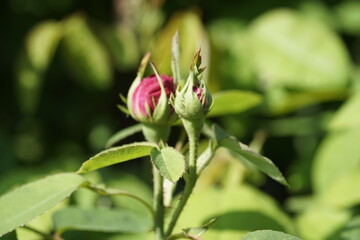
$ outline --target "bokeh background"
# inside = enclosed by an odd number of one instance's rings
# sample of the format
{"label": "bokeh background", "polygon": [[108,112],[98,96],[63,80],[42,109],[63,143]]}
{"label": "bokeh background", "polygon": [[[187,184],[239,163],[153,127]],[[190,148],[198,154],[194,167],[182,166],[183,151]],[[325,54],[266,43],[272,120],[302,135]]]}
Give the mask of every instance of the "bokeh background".
{"label": "bokeh background", "polygon": [[[279,0],[230,1],[150,0],[77,1],[73,0],[6,0],[0,9],[0,62],[1,76],[0,99],[0,193],[4,193],[13,187],[51,173],[77,170],[82,162],[103,149],[108,139],[116,132],[135,123],[115,106],[122,103],[118,93],[125,95],[135,76],[140,59],[149,50],[160,72],[170,74],[170,53],[171,39],[176,29],[180,30],[182,72],[186,72],[195,52],[201,47],[209,87],[212,93],[224,90],[235,89],[246,91],[250,96],[243,99],[246,111],[211,119],[224,127],[227,131],[274,161],[288,179],[291,188],[286,188],[256,172],[252,173],[225,153],[219,154],[206,173],[180,224],[200,224],[213,216],[224,215],[205,239],[235,239],[245,232],[260,229],[272,229],[288,232],[307,240],[360,239],[359,221],[360,185],[360,1],[352,0],[293,1]],[[132,190],[150,198],[151,186],[150,163],[145,159],[126,163],[90,174],[88,178]],[[68,203],[86,206],[130,205],[121,199],[111,202],[104,198],[99,199],[87,192],[80,192]],[[85,239],[121,239],[122,236],[104,235],[89,234]],[[51,221],[45,218],[34,225],[51,231]],[[136,134],[118,144],[142,140],[141,134]],[[18,234],[18,239],[37,239],[23,232]],[[79,239],[77,233],[68,234],[68,239]],[[178,130],[170,141],[175,144]],[[133,239],[147,239],[136,235]],[[195,217],[188,212],[197,212]]]}

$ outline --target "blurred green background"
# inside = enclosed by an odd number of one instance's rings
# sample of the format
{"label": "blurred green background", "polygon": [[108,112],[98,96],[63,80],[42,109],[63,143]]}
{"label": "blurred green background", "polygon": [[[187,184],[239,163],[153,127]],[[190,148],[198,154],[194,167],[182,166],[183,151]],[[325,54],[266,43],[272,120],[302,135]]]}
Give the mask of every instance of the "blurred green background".
{"label": "blurred green background", "polygon": [[[245,232],[260,229],[273,229],[287,232],[308,240],[335,239],[351,240],[360,239],[359,205],[360,199],[360,1],[352,0],[295,1],[281,0],[230,1],[150,0],[77,1],[72,0],[6,0],[0,9],[1,26],[0,30],[1,80],[0,105],[0,194],[15,186],[51,173],[77,170],[81,163],[104,148],[106,141],[116,132],[135,123],[116,108],[120,102],[119,93],[125,95],[135,76],[140,59],[146,52],[151,51],[153,59],[162,73],[170,73],[170,43],[174,32],[179,28],[181,36],[181,68],[184,75],[195,52],[201,47],[209,88],[214,93],[222,90],[235,89],[248,91],[250,95],[242,100],[245,105],[256,96],[256,106],[240,113],[212,119],[232,134],[273,160],[289,181],[290,190],[257,173],[251,173],[225,153],[220,152],[199,183],[198,191],[190,202],[188,212],[197,211],[196,217],[185,213],[180,224],[198,225],[214,216],[223,215],[204,239],[234,239]],[[90,174],[89,178],[130,189],[149,198],[151,182],[149,161],[145,159],[126,163]],[[83,206],[130,206],[120,199],[112,202],[81,191],[68,203]],[[130,239],[130,236],[99,235],[90,234],[86,239]],[[119,143],[143,140],[141,134],[137,134]],[[52,229],[46,218],[43,223],[34,223],[38,228]],[[179,129],[176,128],[171,142],[175,143]],[[21,237],[21,232],[17,239],[37,239],[33,236]],[[66,239],[79,239],[75,232]],[[134,236],[135,240],[147,237]],[[217,210],[219,201],[223,207]]]}

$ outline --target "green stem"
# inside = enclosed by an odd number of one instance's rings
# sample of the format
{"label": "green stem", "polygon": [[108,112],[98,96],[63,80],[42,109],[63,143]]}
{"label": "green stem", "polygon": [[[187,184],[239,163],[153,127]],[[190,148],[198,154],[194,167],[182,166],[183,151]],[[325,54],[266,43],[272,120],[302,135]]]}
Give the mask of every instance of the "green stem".
{"label": "green stem", "polygon": [[175,210],[170,222],[170,223],[165,235],[166,237],[170,236],[176,224],[178,219],[190,196],[195,186],[197,179],[196,165],[196,161],[198,156],[198,152],[199,140],[201,129],[203,124],[203,120],[195,121],[190,121],[183,119],[183,124],[186,131],[188,135],[189,141],[189,157],[188,176],[182,196],[178,205]]}
{"label": "green stem", "polygon": [[[155,212],[154,218],[154,222],[155,240],[164,240],[164,220],[163,185],[163,178],[153,164],[153,189],[154,193],[153,198],[153,208]],[[170,125],[143,124],[143,133],[147,141],[158,144],[162,141],[166,142],[170,132]]]}
{"label": "green stem", "polygon": [[101,195],[106,196],[115,196],[120,195],[129,197],[134,199],[140,202],[141,203],[149,210],[153,217],[155,217],[155,213],[153,208],[148,202],[141,198],[135,195],[123,190],[117,189],[109,189],[101,188],[95,185],[89,185],[84,187],[95,192]]}
{"label": "green stem", "polygon": [[154,219],[155,227],[155,239],[158,240],[163,240],[164,230],[164,215],[163,194],[163,178],[159,173],[155,166],[154,165],[152,166],[153,170],[153,174],[154,180],[153,187],[154,185],[153,207],[155,210],[155,215]]}
{"label": "green stem", "polygon": [[142,128],[143,133],[145,138],[148,142],[153,142],[151,143],[159,144],[161,141],[166,142],[169,136],[171,126],[169,125],[160,125],[147,123],[143,123]]}

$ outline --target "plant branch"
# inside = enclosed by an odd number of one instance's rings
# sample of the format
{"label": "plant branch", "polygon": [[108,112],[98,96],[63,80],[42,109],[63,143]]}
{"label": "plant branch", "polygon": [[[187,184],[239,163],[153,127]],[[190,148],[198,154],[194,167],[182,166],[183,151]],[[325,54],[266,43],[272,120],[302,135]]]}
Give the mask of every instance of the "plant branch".
{"label": "plant branch", "polygon": [[163,178],[159,173],[154,164],[152,165],[153,171],[154,183],[154,192],[153,207],[155,210],[155,215],[154,219],[155,227],[155,239],[160,240],[164,239],[163,238],[164,230],[164,215],[163,194]]}
{"label": "plant branch", "polygon": [[181,198],[179,203],[174,212],[167,230],[165,236],[170,236],[176,224],[178,219],[190,196],[196,183],[197,179],[196,162],[198,155],[198,150],[199,140],[201,128],[203,124],[203,119],[196,122],[194,120],[193,122],[183,119],[183,123],[189,139],[189,158],[188,175],[186,181],[185,187]]}
{"label": "plant branch", "polygon": [[[154,217],[154,222],[155,240],[164,240],[164,210],[163,187],[163,178],[160,174],[156,168],[154,164],[152,164],[153,174],[153,189],[154,193],[153,198],[153,208],[155,212]],[[153,143],[158,144],[162,142],[166,142],[170,132],[170,125],[143,124],[143,133],[146,140]]]}
{"label": "plant branch", "polygon": [[140,202],[151,212],[152,216],[155,216],[155,213],[153,207],[147,202],[143,199],[133,194],[123,190],[117,189],[106,189],[98,187],[94,185],[88,185],[87,188],[101,195],[106,196],[113,196],[120,195],[129,197],[134,199]]}

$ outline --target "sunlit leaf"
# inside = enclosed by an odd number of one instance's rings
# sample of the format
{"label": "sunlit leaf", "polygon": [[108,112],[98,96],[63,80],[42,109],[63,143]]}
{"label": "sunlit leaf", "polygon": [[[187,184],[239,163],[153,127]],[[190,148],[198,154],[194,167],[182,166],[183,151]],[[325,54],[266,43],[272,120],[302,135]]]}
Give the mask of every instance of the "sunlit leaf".
{"label": "sunlit leaf", "polygon": [[[38,217],[32,220],[25,225],[27,226],[40,231],[50,236],[53,230],[53,226],[52,215],[57,211],[67,206],[69,201],[67,198],[66,200],[62,202],[55,207]],[[44,240],[44,237],[30,230],[25,228],[20,227],[15,230],[16,231],[16,235],[18,240]],[[79,188],[75,193],[79,190],[83,188]]]}
{"label": "sunlit leaf", "polygon": [[173,15],[159,35],[155,43],[152,53],[153,53],[152,57],[157,66],[160,73],[171,73],[171,48],[173,36],[177,30],[179,30],[180,38],[180,66],[182,79],[185,80],[187,76],[189,67],[195,53],[201,48],[203,60],[203,66],[207,66],[209,57],[209,45],[205,30],[198,15],[194,12],[190,11],[180,12]]}
{"label": "sunlit leaf", "polygon": [[202,225],[215,217],[219,217],[216,222],[200,237],[207,240],[230,239],[238,239],[249,231],[268,229],[286,232],[292,234],[295,232],[291,221],[287,215],[279,208],[277,203],[267,195],[248,185],[242,185],[240,186],[223,188],[213,187],[204,189],[196,188],[194,193],[189,200],[175,228],[174,232],[179,232],[183,229],[192,226]]}
{"label": "sunlit leaf", "polygon": [[62,33],[62,29],[60,24],[54,21],[45,21],[35,26],[30,32],[27,38],[26,44],[26,48],[29,59],[31,63],[34,68],[41,72],[45,70],[50,63],[60,39]]}
{"label": "sunlit leaf", "polygon": [[246,145],[240,142],[236,145],[223,142],[224,145],[222,145],[235,153],[234,156],[243,162],[245,166],[249,164],[249,162],[257,167],[257,168],[268,176],[280,183],[286,186],[288,186],[288,184],[286,180],[280,171],[273,162],[269,159],[261,155],[250,148]]}
{"label": "sunlit leaf", "polygon": [[350,218],[352,214],[348,211],[334,208],[321,204],[322,205],[315,205],[307,210],[307,211],[299,215],[296,219],[296,223],[298,231],[299,236],[303,239],[309,240],[328,239],[340,239],[338,238],[330,238],[336,234],[337,230],[343,227]]}
{"label": "sunlit leaf", "polygon": [[0,197],[0,236],[18,227],[23,225],[54,207],[72,193],[82,184],[86,181],[84,178],[76,174],[70,173],[64,173],[62,174],[53,175],[31,183],[22,186]]}
{"label": "sunlit leaf", "polygon": [[234,153],[234,157],[240,160],[246,166],[252,167],[253,165],[261,171],[273,179],[284,185],[288,186],[287,182],[283,175],[272,161],[256,152],[246,145],[238,141],[233,137],[229,135],[225,132],[218,126],[214,124],[213,127],[214,137],[218,143],[218,147],[224,147]]}
{"label": "sunlit leaf", "polygon": [[210,91],[217,91],[221,89],[254,89],[258,86],[256,72],[252,63],[249,59],[252,57],[251,40],[246,28],[246,24],[238,19],[228,19],[220,18],[220,19],[213,20],[208,28],[211,44],[211,61],[208,85]]}
{"label": "sunlit leaf", "polygon": [[247,110],[257,105],[261,102],[261,96],[258,94],[250,92],[235,90],[227,90],[229,91],[224,91],[213,94],[213,99],[214,103],[212,108],[208,115],[210,117],[225,115],[230,114],[236,114]]}
{"label": "sunlit leaf", "polygon": [[145,142],[137,142],[139,143],[134,143],[112,148],[105,150],[90,158],[90,159],[83,163],[81,167],[78,171],[78,173],[83,173],[112,165],[126,161],[150,155],[151,150],[157,145],[151,143]]}
{"label": "sunlit leaf", "polygon": [[332,184],[329,187],[323,194],[320,198],[325,202],[338,207],[351,207],[356,205],[360,203],[360,193],[359,189],[360,183],[360,168],[357,168],[345,175],[341,178],[339,178]]}
{"label": "sunlit leaf", "polygon": [[346,32],[352,34],[359,34],[360,32],[360,17],[359,13],[360,9],[360,2],[356,1],[342,1],[336,6],[335,10],[337,18],[339,24],[341,29],[342,29]]}
{"label": "sunlit leaf", "polygon": [[285,89],[281,88],[273,89],[267,93],[266,98],[267,109],[265,110],[271,115],[282,115],[290,113],[294,111],[305,107],[311,105],[324,102],[344,100],[349,96],[347,90],[342,89],[320,90],[312,91],[290,92]]}
{"label": "sunlit leaf", "polygon": [[110,54],[117,69],[122,70],[127,70],[132,67],[135,67],[140,57],[139,48],[138,42],[135,34],[130,27],[126,26],[118,26],[115,28],[105,27],[101,29],[102,38],[104,42],[109,50],[109,54]]}
{"label": "sunlit leaf", "polygon": [[279,9],[268,12],[262,15],[253,21],[250,26],[250,32],[252,36],[253,43],[252,48],[254,52],[254,63],[260,76],[263,85],[270,90],[274,86],[281,86],[294,89],[305,90],[345,88],[348,82],[349,76],[349,57],[342,42],[334,32],[322,23],[291,10],[283,9]]}
{"label": "sunlit leaf", "polygon": [[153,149],[151,153],[151,157],[154,164],[159,171],[162,176],[170,181],[175,182],[182,176],[185,170],[185,159],[183,155],[179,152],[173,148],[169,147],[166,147],[159,150],[156,148]]}
{"label": "sunlit leaf", "polygon": [[317,193],[323,193],[331,187],[335,182],[349,174],[360,166],[360,150],[359,146],[360,138],[360,128],[352,128],[354,129],[349,129],[330,133],[322,142],[317,150],[312,171],[312,177],[314,189]]}
{"label": "sunlit leaf", "polygon": [[98,231],[105,232],[116,232],[133,233],[149,231],[151,227],[152,223],[151,218],[144,218],[143,216],[131,211],[123,209],[106,209],[102,208],[96,209],[69,208],[65,208],[55,213],[53,217],[54,222],[54,226],[57,231],[62,232],[72,230]]}
{"label": "sunlit leaf", "polygon": [[109,87],[112,81],[112,70],[108,54],[103,46],[95,36],[87,24],[85,17],[82,15],[73,15],[65,21],[64,29],[65,33],[62,41],[66,65],[76,80],[77,80],[86,87],[103,89]]}
{"label": "sunlit leaf", "polygon": [[300,238],[294,236],[281,232],[269,230],[257,230],[259,231],[251,232],[242,237],[241,240],[284,240],[300,240]]}
{"label": "sunlit leaf", "polygon": [[335,115],[330,124],[330,129],[335,130],[350,128],[355,127],[360,127],[360,93],[357,93],[349,99],[340,109]]}

